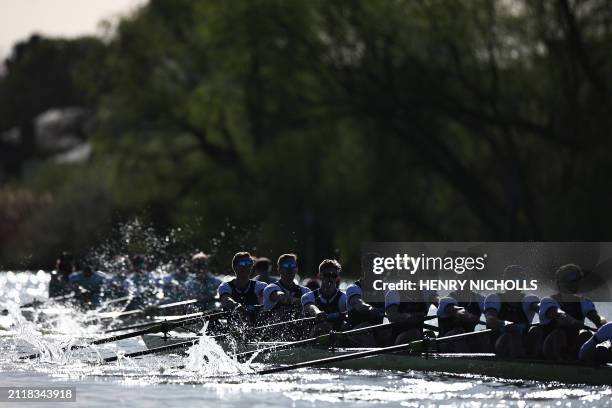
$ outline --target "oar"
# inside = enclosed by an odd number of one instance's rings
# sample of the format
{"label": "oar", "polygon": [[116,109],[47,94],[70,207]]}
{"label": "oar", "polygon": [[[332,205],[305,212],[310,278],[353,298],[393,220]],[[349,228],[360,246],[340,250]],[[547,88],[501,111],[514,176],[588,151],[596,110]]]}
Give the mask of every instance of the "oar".
{"label": "oar", "polygon": [[[173,344],[149,349],[136,352],[129,353],[122,355],[121,358],[127,358],[144,356],[158,353],[162,353],[175,350],[181,349],[188,348],[198,343],[200,339],[196,338],[188,341]],[[120,357],[120,356],[113,356],[102,359],[102,363],[116,362]],[[218,336],[212,336],[212,338],[225,336],[223,334]]]}
{"label": "oar", "polygon": [[[201,317],[202,319],[213,320],[211,319],[221,318],[226,315],[230,313],[229,311],[223,311],[221,312],[214,312],[206,314],[204,312],[199,312],[180,316],[166,317],[161,317],[166,321],[174,321],[172,322],[180,321],[183,319],[188,319],[194,317]],[[158,320],[153,322],[145,322],[138,324],[111,329],[105,331],[102,333],[109,333],[143,328],[152,326],[156,325],[160,323]]]}
{"label": "oar", "polygon": [[[196,339],[170,345],[154,348],[133,353],[126,354],[122,357],[131,357],[148,355],[180,349],[186,348],[197,343],[200,339]],[[262,326],[248,329],[250,331],[255,331],[272,327],[278,327],[283,325],[300,323],[306,321],[311,321],[315,319],[314,317],[309,317],[307,318],[299,319]],[[110,357],[102,361],[104,362],[109,362],[116,361],[119,357]],[[220,338],[229,336],[229,334],[219,334],[221,335],[211,336],[213,338]],[[213,316],[219,314],[226,314],[230,312],[220,312],[206,316]],[[142,334],[148,334],[147,329],[141,331],[143,332],[147,332]]]}
{"label": "oar", "polygon": [[281,326],[287,325],[304,323],[313,321],[317,318],[313,317],[307,317],[303,318],[292,320],[282,322],[274,323],[262,326],[254,327],[249,329],[250,332],[254,332],[271,328],[275,328]]}
{"label": "oar", "polygon": [[[283,344],[267,348],[240,353],[235,355],[239,360],[247,358],[256,353],[263,354],[281,350],[289,349],[305,345],[316,344],[328,345],[332,342],[338,339],[345,339],[348,337],[384,330],[400,326],[406,326],[406,322],[393,322],[391,323],[383,323],[362,328],[339,332],[333,332],[328,334],[324,334],[316,337]],[[423,327],[430,330],[439,331],[438,327],[423,323]],[[423,322],[434,319],[438,316],[427,316],[423,318]]]}
{"label": "oar", "polygon": [[[127,311],[119,312],[103,312],[98,314],[90,319],[91,320],[116,319],[115,318],[138,314],[142,314],[147,312],[146,308],[144,309],[136,309]],[[151,308],[160,309],[166,309],[195,303],[198,301],[195,299],[191,299],[189,300],[176,302],[154,306]]]}
{"label": "oar", "polygon": [[[74,345],[69,348],[62,348],[63,351],[78,349],[87,347],[93,345],[98,345],[122,340],[140,336],[146,334],[162,332],[166,332],[179,327],[198,321],[202,321],[202,316],[177,321],[169,322],[162,322],[145,329],[100,339],[90,342],[85,346]],[[35,353],[30,355],[19,357],[20,360],[39,358],[42,353]]]}
{"label": "oar", "polygon": [[409,343],[382,348],[360,352],[352,353],[343,355],[308,361],[296,364],[268,369],[259,371],[258,374],[267,374],[288,371],[300,368],[317,366],[367,357],[404,351],[416,351],[427,344],[448,342],[485,335],[489,335],[494,331],[490,329],[486,329],[476,332],[466,333],[435,339],[431,339],[417,340]]}
{"label": "oar", "polygon": [[113,304],[131,300],[133,297],[129,295],[128,296],[120,297],[121,298],[112,299],[102,302],[98,310],[100,310],[104,309]]}
{"label": "oar", "polygon": [[34,307],[42,305],[46,303],[64,300],[70,299],[74,297],[76,293],[72,292],[71,293],[64,295],[52,297],[47,299],[43,301],[35,300],[26,304],[20,306],[20,308],[25,308]]}

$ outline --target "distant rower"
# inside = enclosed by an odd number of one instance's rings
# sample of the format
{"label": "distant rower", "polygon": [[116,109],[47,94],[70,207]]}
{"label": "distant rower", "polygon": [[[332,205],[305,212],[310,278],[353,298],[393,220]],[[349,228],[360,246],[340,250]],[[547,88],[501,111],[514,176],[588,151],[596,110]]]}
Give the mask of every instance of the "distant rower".
{"label": "distant rower", "polygon": [[192,278],[187,281],[185,285],[187,298],[194,298],[198,301],[196,306],[202,311],[206,311],[215,307],[217,290],[222,281],[216,277],[212,276],[209,270],[209,256],[202,252],[198,252],[192,256],[191,263]]}
{"label": "distant rower", "polygon": [[69,252],[62,252],[56,263],[56,269],[51,272],[51,278],[49,282],[49,298],[68,295],[69,293],[73,292],[73,288],[69,281],[69,277],[74,271],[74,256]]}
{"label": "distant rower", "polygon": [[321,281],[321,287],[305,294],[301,297],[301,302],[306,316],[316,317],[317,323],[311,332],[311,337],[327,333],[333,330],[340,330],[343,325],[346,308],[346,294],[337,288],[341,271],[341,266],[338,261],[329,259],[324,259],[319,266],[319,272],[318,276]]}
{"label": "distant rower", "polygon": [[79,300],[82,306],[93,308],[99,305],[104,287],[109,281],[109,276],[99,271],[94,271],[90,264],[85,264],[82,269],[82,271],[72,273],[69,277],[69,281],[75,288],[77,295],[77,300]]}
{"label": "distant rower", "polygon": [[262,282],[268,284],[274,281],[271,275],[271,262],[269,258],[265,257],[260,257],[255,259],[252,271],[253,280]]}

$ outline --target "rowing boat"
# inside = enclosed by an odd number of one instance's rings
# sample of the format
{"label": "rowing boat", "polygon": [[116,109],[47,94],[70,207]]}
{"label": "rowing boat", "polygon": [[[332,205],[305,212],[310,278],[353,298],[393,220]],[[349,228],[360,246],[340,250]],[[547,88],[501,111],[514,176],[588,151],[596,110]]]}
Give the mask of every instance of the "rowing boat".
{"label": "rowing boat", "polygon": [[[397,353],[379,355],[333,363],[326,367],[360,370],[382,370],[435,372],[459,375],[477,375],[514,380],[553,382],[572,384],[612,385],[612,365],[590,366],[541,360],[519,359],[502,359],[490,353],[466,354],[452,354],[436,353],[422,354]],[[354,348],[333,349],[318,347],[299,347],[297,348],[277,351],[268,355],[255,357],[252,363],[293,364],[305,361],[325,358],[372,349]],[[196,337],[178,334],[170,337],[155,335],[144,335],[143,339],[148,348],[158,347],[196,339]],[[266,343],[257,345],[268,347],[284,343]]]}

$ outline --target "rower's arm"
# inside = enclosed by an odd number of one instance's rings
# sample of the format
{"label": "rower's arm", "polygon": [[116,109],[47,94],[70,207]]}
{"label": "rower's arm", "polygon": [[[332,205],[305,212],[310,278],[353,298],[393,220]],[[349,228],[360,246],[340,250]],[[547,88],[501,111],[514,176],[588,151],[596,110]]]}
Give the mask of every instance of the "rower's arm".
{"label": "rower's arm", "polygon": [[369,315],[376,319],[382,317],[382,311],[365,302],[361,297],[357,295],[352,295],[348,302],[351,308],[357,312]]}
{"label": "rower's arm", "polygon": [[221,304],[223,309],[232,311],[237,308],[240,304],[233,299],[231,297],[229,294],[223,294],[220,298]]}
{"label": "rower's arm", "polygon": [[607,319],[604,317],[600,316],[596,310],[592,310],[586,314],[586,316],[590,321],[594,323],[596,327],[600,327],[607,323]]}
{"label": "rower's arm", "polygon": [[448,304],[445,309],[446,313],[451,316],[454,317],[455,321],[460,322],[472,323],[476,323],[479,321],[480,317],[472,314],[468,312],[465,308],[461,307],[452,304]]}
{"label": "rower's arm", "polygon": [[292,303],[292,298],[286,293],[282,291],[276,291],[272,293],[271,292],[270,299],[274,302],[279,302],[279,303],[287,305]]}
{"label": "rower's arm", "polygon": [[304,312],[307,317],[311,317],[324,318],[326,314],[322,311],[313,303],[309,303],[309,304],[304,305]]}
{"label": "rower's arm", "polygon": [[362,298],[356,295],[354,295],[349,299],[349,303],[352,309],[356,311],[361,313],[365,313],[369,312],[372,307],[372,306],[365,302],[364,302]]}
{"label": "rower's arm", "polygon": [[567,314],[555,307],[551,307],[546,312],[546,317],[560,326],[581,328],[583,326],[582,322],[578,320]]}
{"label": "rower's arm", "polygon": [[315,317],[319,320],[324,320],[328,315],[318,307],[315,302],[315,297],[312,291],[307,293],[303,294],[300,300],[304,310],[304,314],[309,317]]}
{"label": "rower's arm", "polygon": [[491,308],[486,310],[485,309],[485,314],[486,322],[488,327],[494,329],[499,329],[503,327],[504,327],[505,323],[503,320],[499,319],[497,310]]}
{"label": "rower's arm", "polygon": [[396,322],[417,323],[422,322],[424,315],[416,313],[400,313],[399,310],[398,305],[391,305],[386,309],[386,313],[388,318],[390,322]]}

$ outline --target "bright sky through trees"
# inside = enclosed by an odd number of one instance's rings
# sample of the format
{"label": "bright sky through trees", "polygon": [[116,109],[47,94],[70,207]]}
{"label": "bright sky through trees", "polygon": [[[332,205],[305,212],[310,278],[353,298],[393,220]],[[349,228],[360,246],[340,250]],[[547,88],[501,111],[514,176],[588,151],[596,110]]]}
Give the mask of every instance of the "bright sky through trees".
{"label": "bright sky through trees", "polygon": [[144,3],[144,0],[106,0],[102,1],[86,0],[0,0],[0,59],[4,59],[10,51],[15,42],[25,39],[35,32],[49,36],[66,36],[70,37],[86,34],[91,34],[99,32],[99,24],[101,20],[108,19],[112,20],[117,16],[128,13],[139,5]]}

